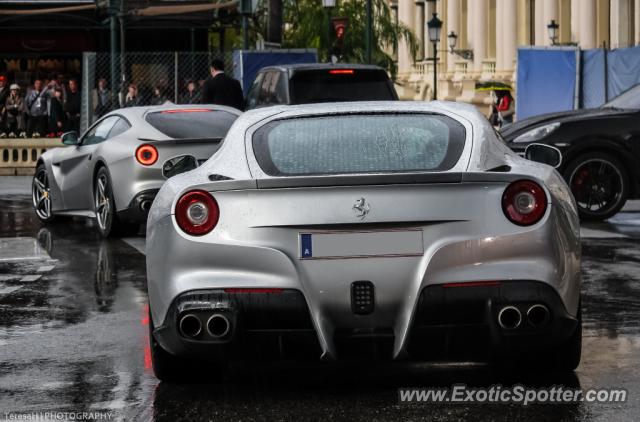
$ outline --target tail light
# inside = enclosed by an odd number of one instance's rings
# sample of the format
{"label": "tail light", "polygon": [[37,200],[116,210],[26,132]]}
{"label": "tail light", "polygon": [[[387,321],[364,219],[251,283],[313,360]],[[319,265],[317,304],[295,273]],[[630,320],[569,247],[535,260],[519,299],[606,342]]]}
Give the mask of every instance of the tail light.
{"label": "tail light", "polygon": [[158,152],[155,146],[148,144],[144,144],[139,146],[136,150],[135,156],[137,161],[141,164],[147,166],[153,165],[157,161],[158,157]]}
{"label": "tail light", "polygon": [[176,206],[175,215],[178,226],[186,233],[195,236],[200,236],[211,232],[218,222],[220,214],[218,205],[214,198],[206,191],[198,190],[186,192],[179,200]]}
{"label": "tail light", "polygon": [[527,226],[535,224],[544,216],[547,206],[547,200],[546,193],[540,185],[530,180],[520,180],[510,184],[505,190],[502,197],[502,207],[505,215],[512,223],[522,226]]}

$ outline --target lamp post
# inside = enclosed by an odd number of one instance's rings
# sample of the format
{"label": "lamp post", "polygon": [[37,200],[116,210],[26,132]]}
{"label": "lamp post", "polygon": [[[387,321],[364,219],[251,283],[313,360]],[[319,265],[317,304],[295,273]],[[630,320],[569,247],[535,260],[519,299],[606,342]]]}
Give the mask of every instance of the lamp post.
{"label": "lamp post", "polygon": [[336,5],[336,0],[322,0],[322,4],[325,11],[327,26],[326,24],[327,32],[326,36],[327,38],[327,61],[331,63],[332,39],[331,34],[332,30],[331,15],[331,11]]}
{"label": "lamp post", "polygon": [[549,38],[551,41],[551,45],[556,45],[556,41],[558,38],[558,34],[559,26],[556,22],[555,20],[551,20],[551,21],[547,26],[548,34]]}
{"label": "lamp post", "polygon": [[438,18],[437,13],[433,13],[433,17],[427,23],[429,39],[433,46],[433,99],[436,100],[437,98],[437,58],[438,44],[440,40],[441,33],[443,22]]}

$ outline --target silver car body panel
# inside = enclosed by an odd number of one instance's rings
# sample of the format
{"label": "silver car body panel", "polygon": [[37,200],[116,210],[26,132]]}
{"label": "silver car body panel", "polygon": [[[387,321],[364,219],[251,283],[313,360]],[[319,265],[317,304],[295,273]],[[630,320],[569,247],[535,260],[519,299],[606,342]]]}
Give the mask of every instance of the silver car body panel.
{"label": "silver car body panel", "polygon": [[[211,107],[200,105],[172,105],[124,108],[108,113],[92,126],[111,116],[119,116],[127,120],[132,127],[127,131],[97,144],[72,146],[47,150],[41,157],[49,175],[53,213],[63,215],[94,216],[93,189],[93,182],[98,166],[103,165],[108,168],[112,183],[115,204],[117,212],[126,209],[137,194],[146,190],[159,189],[166,180],[162,174],[162,164],[167,160],[178,155],[187,154],[193,155],[199,160],[205,160],[211,157],[220,144],[212,142],[177,142],[153,127],[144,119],[148,113],[167,110]],[[135,160],[136,147],[146,143],[153,143],[158,149],[158,159],[153,165],[143,166]],[[222,110],[238,116],[242,113],[231,107],[215,106],[215,110]]]}
{"label": "silver car body panel", "polygon": [[[247,112],[233,124],[221,149],[199,169],[171,178],[161,189],[151,209],[147,225],[147,274],[152,318],[156,328],[161,326],[174,299],[182,293],[194,290],[245,287],[285,288],[300,290],[305,297],[324,355],[332,358],[336,353],[333,335],[336,328],[363,328],[392,327],[394,334],[394,357],[401,358],[405,352],[409,328],[420,292],[428,285],[493,280],[534,280],[548,284],[556,290],[569,314],[575,316],[578,311],[580,280],[580,256],[579,225],[573,196],[554,168],[525,160],[512,152],[500,141],[484,116],[473,107],[465,104],[437,102],[373,102],[270,107]],[[446,114],[462,123],[467,130],[467,144],[458,163],[449,172],[426,174],[320,176],[314,177],[271,177],[262,171],[255,160],[249,139],[255,129],[274,119],[337,113],[368,113],[394,113],[417,112]],[[420,230],[422,237],[422,254],[387,257],[339,257],[335,259],[301,259],[299,233],[344,233],[348,231],[378,231]],[[532,227],[517,226],[506,219],[501,206],[503,192],[510,182],[525,178],[538,182],[547,192],[549,203],[545,216]],[[173,216],[174,206],[181,194],[191,189],[203,189],[212,193],[220,207],[220,219],[214,231],[200,237],[189,236],[179,229]],[[369,315],[356,315],[351,312],[349,286],[353,280],[370,280],[376,287],[376,311]],[[352,209],[357,198],[365,198],[371,209],[362,221]],[[212,173],[236,179],[212,182],[209,178]],[[506,165],[511,171],[499,171]]]}

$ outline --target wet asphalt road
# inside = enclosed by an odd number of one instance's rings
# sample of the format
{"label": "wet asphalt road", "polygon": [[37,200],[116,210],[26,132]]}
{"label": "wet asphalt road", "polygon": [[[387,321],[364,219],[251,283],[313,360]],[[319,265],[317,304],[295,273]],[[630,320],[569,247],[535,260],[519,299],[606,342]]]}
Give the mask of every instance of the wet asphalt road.
{"label": "wet asphalt road", "polygon": [[[584,335],[582,364],[573,375],[500,373],[480,364],[459,366],[404,364],[349,365],[339,364],[246,364],[234,366],[228,379],[181,386],[159,383],[153,376],[150,363],[144,255],[138,250],[144,246],[144,237],[121,240],[101,240],[86,220],[68,220],[44,228],[36,219],[19,179],[0,178],[0,421],[7,412],[55,411],[108,411],[112,420],[142,421],[255,420],[454,420],[606,421],[640,420],[640,211],[625,211],[608,223],[585,227],[583,245],[583,299]],[[592,387],[627,388],[629,400],[621,404],[595,404],[579,403],[567,405],[448,404],[398,405],[397,392],[398,387],[449,387],[456,383],[480,386],[524,384],[533,387],[561,385],[586,389]]]}

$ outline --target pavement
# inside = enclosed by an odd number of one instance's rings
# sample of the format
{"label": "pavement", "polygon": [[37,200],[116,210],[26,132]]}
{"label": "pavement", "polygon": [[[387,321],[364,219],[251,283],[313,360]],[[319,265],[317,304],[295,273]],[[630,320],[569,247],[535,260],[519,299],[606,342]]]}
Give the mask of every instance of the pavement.
{"label": "pavement", "polygon": [[[413,420],[455,421],[459,420],[592,421],[637,420],[640,411],[640,202],[636,201],[608,222],[583,226],[583,304],[584,334],[582,363],[574,374],[499,371],[481,364],[454,365],[399,363],[354,364],[274,363],[244,363],[234,366],[227,377],[197,384],[173,385],[158,382],[152,374],[149,352],[144,237],[101,240],[90,221],[70,218],[44,227],[30,210],[29,177],[0,177],[0,420],[31,412],[106,412],[111,420],[137,421],[300,420],[339,420],[362,421]],[[620,388],[628,390],[627,403],[517,404],[435,404],[403,405],[398,403],[398,387],[450,387],[458,382],[477,387],[521,385],[538,388],[559,385],[575,388]]]}

